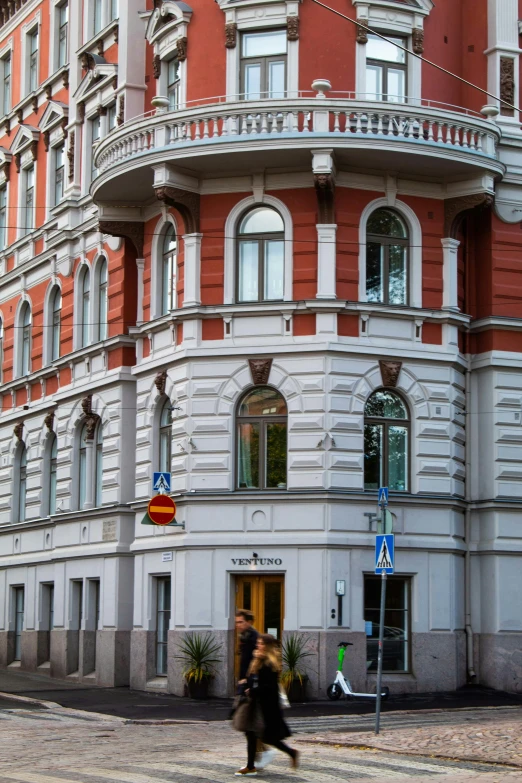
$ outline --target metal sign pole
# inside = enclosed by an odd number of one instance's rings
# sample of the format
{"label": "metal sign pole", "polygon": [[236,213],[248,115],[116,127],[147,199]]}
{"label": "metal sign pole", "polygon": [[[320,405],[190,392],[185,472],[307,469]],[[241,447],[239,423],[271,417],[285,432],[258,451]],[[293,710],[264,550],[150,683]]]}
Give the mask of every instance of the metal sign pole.
{"label": "metal sign pole", "polygon": [[383,655],[384,622],[385,614],[386,592],[386,582],[387,574],[383,568],[381,576],[381,599],[380,612],[379,631],[378,654],[378,658],[376,694],[376,715],[375,734],[378,735],[380,731],[380,718],[381,704],[382,682]]}

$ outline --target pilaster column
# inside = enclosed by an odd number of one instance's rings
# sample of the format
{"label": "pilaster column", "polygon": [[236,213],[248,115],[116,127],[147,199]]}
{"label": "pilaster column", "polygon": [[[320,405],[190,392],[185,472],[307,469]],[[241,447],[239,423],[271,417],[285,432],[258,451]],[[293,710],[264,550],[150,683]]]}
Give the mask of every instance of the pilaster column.
{"label": "pilaster column", "polygon": [[336,299],[336,236],[337,224],[316,224],[318,240],[318,272],[317,293],[316,298],[327,299]]}
{"label": "pilaster column", "polygon": [[443,238],[441,242],[443,249],[443,309],[448,310],[459,310],[458,301],[458,249],[460,245],[460,241],[450,238]]}
{"label": "pilaster column", "polygon": [[183,307],[192,307],[201,305],[200,285],[201,265],[201,247],[202,233],[192,233],[183,236],[184,246],[184,296]]}
{"label": "pilaster column", "polygon": [[[518,0],[488,0],[488,47],[486,53],[488,60],[488,91],[513,105],[518,105],[517,100],[519,93],[519,61]],[[511,109],[499,102],[497,102],[500,113],[496,122],[520,126],[520,120]],[[492,98],[484,95],[484,103],[496,103]]]}

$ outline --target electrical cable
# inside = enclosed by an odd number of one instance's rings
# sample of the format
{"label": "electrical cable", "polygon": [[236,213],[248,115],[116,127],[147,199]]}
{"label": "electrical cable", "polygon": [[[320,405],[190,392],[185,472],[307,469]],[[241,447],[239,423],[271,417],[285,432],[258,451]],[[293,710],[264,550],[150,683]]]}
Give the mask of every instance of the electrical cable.
{"label": "electrical cable", "polygon": [[518,113],[520,113],[520,109],[507,101],[450,71],[430,60],[422,56],[391,40],[384,35],[368,27],[359,21],[351,18],[323,3],[318,0],[311,0],[316,4],[330,11],[336,15],[363,29],[368,33],[376,36],[401,49],[409,55],[417,58],[423,62],[437,69],[484,94],[498,101]]}

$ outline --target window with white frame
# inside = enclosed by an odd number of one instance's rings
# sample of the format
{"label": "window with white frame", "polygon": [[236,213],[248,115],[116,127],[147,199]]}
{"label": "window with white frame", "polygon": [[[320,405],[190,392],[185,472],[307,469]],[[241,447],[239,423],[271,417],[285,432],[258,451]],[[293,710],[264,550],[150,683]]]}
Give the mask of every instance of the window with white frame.
{"label": "window with white frame", "polygon": [[170,624],[171,608],[171,577],[158,577],[156,580],[156,672],[157,676],[167,676],[168,654],[168,633]]}
{"label": "window with white frame", "polygon": [[53,147],[54,169],[54,204],[55,206],[60,203],[64,196],[65,174],[65,145],[63,144],[54,148]]}
{"label": "window with white frame", "polygon": [[91,152],[91,181],[95,179],[98,173],[98,171],[95,165],[95,147],[100,140],[101,136],[101,117],[98,115],[89,120],[90,130]]}
{"label": "window with white frame", "polygon": [[11,82],[12,70],[11,51],[2,60],[2,110],[3,115],[7,115],[11,109]]}
{"label": "window with white frame", "polygon": [[161,283],[160,295],[161,311],[161,315],[167,314],[175,305],[174,299],[175,287],[176,265],[177,243],[176,234],[173,226],[169,225],[165,233],[162,248]]}
{"label": "window with white frame", "polygon": [[18,337],[19,341],[19,376],[29,375],[31,369],[32,314],[29,302],[25,302],[22,306],[19,318],[19,333]]}
{"label": "window with white frame", "polygon": [[35,223],[34,211],[35,211],[34,197],[35,181],[35,169],[33,165],[23,170],[22,180],[23,184],[22,201],[22,210],[23,214],[21,231],[23,236],[28,234],[34,229]]}
{"label": "window with white frame", "polygon": [[27,450],[24,443],[20,443],[18,447],[18,452],[16,456],[15,466],[17,471],[17,497],[15,497],[17,517],[16,521],[23,522],[26,518],[27,475]]}
{"label": "window with white frame", "polygon": [[257,100],[261,98],[285,98],[287,88],[287,30],[244,32],[241,37],[241,78],[240,91],[244,100]]}
{"label": "window with white frame", "polygon": [[97,297],[97,311],[95,319],[95,340],[106,340],[108,332],[108,268],[107,259],[103,258],[98,264],[97,269],[96,291]]}
{"label": "window with white frame", "polygon": [[49,474],[48,497],[48,514],[51,515],[56,513],[57,505],[57,471],[58,445],[56,433],[52,433],[50,437],[50,441],[48,445],[47,453],[49,458]]}
{"label": "window with white frame", "polygon": [[60,338],[62,297],[60,287],[56,286],[51,293],[50,302],[50,324],[49,322],[50,331],[49,348],[50,346],[49,357],[50,362],[56,361],[60,355]]}
{"label": "window with white frame", "polygon": [[87,491],[87,451],[88,447],[87,434],[88,433],[87,424],[84,424],[81,430],[80,437],[80,442],[78,454],[78,488],[79,497],[78,504],[79,510],[83,509],[86,501]]}
{"label": "window with white frame", "polygon": [[119,4],[118,0],[110,0],[110,21],[112,21],[118,19],[119,15]]}
{"label": "window with white frame", "polygon": [[84,266],[80,273],[79,280],[79,303],[80,315],[78,333],[79,338],[78,341],[80,348],[85,347],[90,344],[90,272],[88,267]]}
{"label": "window with white frame", "polygon": [[95,483],[94,492],[94,503],[95,507],[99,507],[102,503],[102,497],[103,465],[103,434],[101,422],[97,425],[94,455],[94,479]]}
{"label": "window with white frame", "polygon": [[406,47],[408,41],[404,38],[386,36],[387,41],[373,34],[369,34],[366,46],[366,91],[368,100],[385,101],[397,103],[405,102],[407,94],[407,57],[406,52],[398,46]]}
{"label": "window with white frame", "polygon": [[39,32],[37,27],[28,35],[27,47],[28,51],[28,92],[34,92],[38,87],[38,69],[39,47]]}
{"label": "window with white frame", "polygon": [[103,8],[104,0],[94,0],[93,7],[93,34],[96,35],[102,30],[104,26],[103,21]]}
{"label": "window with white frame", "polygon": [[0,250],[4,250],[6,246],[7,234],[7,186],[3,186],[5,187],[0,188]]}
{"label": "window with white frame", "polygon": [[405,223],[398,213],[386,208],[382,208],[374,211],[370,216],[367,223],[366,252],[366,289],[367,301],[386,304],[399,305],[408,303],[408,249],[409,241],[408,230]]}
{"label": "window with white frame", "polygon": [[159,454],[158,471],[171,472],[171,453],[172,431],[172,404],[169,398],[166,398],[161,409],[159,435]]}
{"label": "window with white frame", "polygon": [[107,126],[109,132],[115,129],[117,124],[117,108],[116,103],[113,103],[107,107]]}
{"label": "window with white frame", "polygon": [[67,64],[68,60],[68,34],[69,12],[68,2],[65,2],[57,8],[58,22],[58,49],[57,66],[59,68]]}
{"label": "window with white frame", "polygon": [[272,208],[261,206],[248,211],[239,222],[237,233],[237,253],[236,296],[238,302],[282,300],[284,291],[284,224],[281,215]]}
{"label": "window with white frame", "polygon": [[177,58],[173,58],[167,62],[167,94],[169,102],[169,110],[175,110],[179,108],[180,96],[180,65]]}
{"label": "window with white frame", "polygon": [[102,504],[103,454],[103,432],[101,422],[99,420],[92,438],[92,423],[86,421],[81,428],[78,455],[78,510],[85,508],[87,504],[97,507]]}

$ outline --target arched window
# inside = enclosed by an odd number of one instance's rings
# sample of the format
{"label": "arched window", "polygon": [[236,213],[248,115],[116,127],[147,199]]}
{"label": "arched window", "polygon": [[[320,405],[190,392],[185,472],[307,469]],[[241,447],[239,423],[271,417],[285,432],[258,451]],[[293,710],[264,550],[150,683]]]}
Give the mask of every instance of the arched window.
{"label": "arched window", "polygon": [[381,208],[372,213],[367,222],[366,269],[366,287],[367,301],[395,305],[408,304],[408,231],[405,223],[397,213],[389,209]]}
{"label": "arched window", "polygon": [[94,504],[96,508],[102,504],[102,491],[103,469],[103,433],[101,423],[99,421],[96,431],[94,458],[94,478],[95,482],[94,493]]}
{"label": "arched window", "polygon": [[58,447],[56,434],[51,434],[51,442],[48,448],[48,453],[50,458],[49,471],[49,514],[51,515],[56,513],[57,501],[57,467]]}
{"label": "arched window", "polygon": [[238,489],[287,489],[287,406],[281,394],[271,387],[258,387],[248,393],[240,404],[237,416],[237,452],[238,458],[237,483]]}
{"label": "arched window", "polygon": [[79,347],[86,347],[90,341],[90,271],[86,266],[81,273],[80,278],[80,302],[79,300],[80,310],[79,339]]}
{"label": "arched window", "polygon": [[60,355],[60,338],[61,316],[62,297],[60,288],[56,287],[52,293],[51,298],[50,326],[51,330],[50,341],[50,361],[52,362],[58,359]]}
{"label": "arched window", "polygon": [[31,343],[32,321],[32,315],[30,306],[28,302],[25,302],[22,307],[20,318],[21,333],[20,337],[21,341],[20,348],[20,360],[19,365],[20,371],[20,375],[26,375],[30,373],[31,369]]}
{"label": "arched window", "polygon": [[80,436],[79,453],[78,477],[79,479],[79,510],[83,509],[87,498],[87,424],[84,424],[81,430]]}
{"label": "arched window", "polygon": [[97,273],[97,308],[95,330],[96,340],[103,340],[107,339],[108,325],[107,321],[108,317],[108,268],[107,261],[104,257],[98,264]]}
{"label": "arched window", "polygon": [[26,506],[27,484],[27,452],[25,444],[20,444],[19,451],[17,462],[18,462],[18,494],[17,501],[18,521],[23,522],[26,518]]}
{"label": "arched window", "polygon": [[159,459],[159,463],[158,467],[159,471],[171,472],[171,451],[172,429],[172,407],[170,399],[166,399],[162,409],[160,418]]}
{"label": "arched window", "polygon": [[408,411],[401,397],[392,391],[382,389],[373,393],[367,401],[365,410],[364,445],[364,474],[365,490],[377,490],[381,486],[387,486],[392,491],[409,491],[409,432]]}
{"label": "arched window", "polygon": [[160,305],[161,315],[167,314],[175,305],[175,299],[174,295],[175,291],[176,259],[177,245],[176,234],[173,226],[169,224],[164,237],[162,251]]}
{"label": "arched window", "polygon": [[247,212],[240,221],[238,230],[237,271],[237,289],[236,294],[238,302],[282,300],[284,292],[284,224],[281,215],[273,209],[266,207],[257,207]]}

